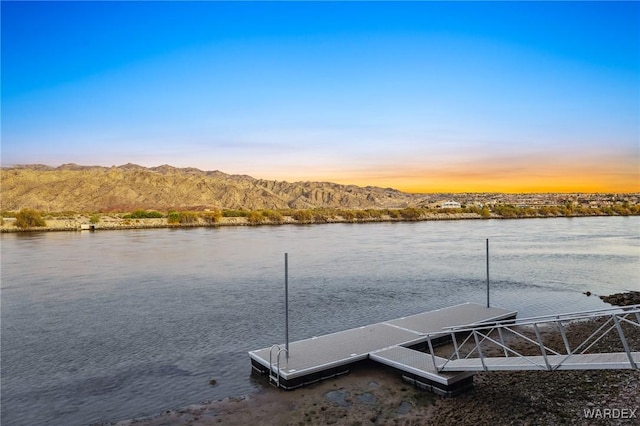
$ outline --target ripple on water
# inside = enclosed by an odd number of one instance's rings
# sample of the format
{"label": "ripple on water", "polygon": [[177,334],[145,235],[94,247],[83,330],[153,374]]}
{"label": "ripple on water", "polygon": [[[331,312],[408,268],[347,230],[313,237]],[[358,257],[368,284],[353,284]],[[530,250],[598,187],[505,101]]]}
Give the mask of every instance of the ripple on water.
{"label": "ripple on water", "polygon": [[31,239],[14,234],[1,234],[2,285],[2,423],[19,425],[84,424],[144,416],[185,405],[253,392],[263,384],[251,376],[247,351],[284,341],[283,253],[289,252],[290,338],[296,340],[466,302],[486,303],[485,238],[491,238],[491,305],[519,310],[521,317],[606,307],[598,298],[581,294],[588,290],[595,295],[615,293],[638,281],[640,266],[640,217],[509,221],[468,221],[291,227],[173,230],[148,230],[81,233],[42,233]]}

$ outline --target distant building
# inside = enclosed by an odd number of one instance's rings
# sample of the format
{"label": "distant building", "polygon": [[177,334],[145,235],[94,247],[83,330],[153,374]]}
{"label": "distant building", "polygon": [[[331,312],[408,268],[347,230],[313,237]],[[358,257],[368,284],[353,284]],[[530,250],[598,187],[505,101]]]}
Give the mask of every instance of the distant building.
{"label": "distant building", "polygon": [[444,201],[446,202],[442,202],[440,205],[441,208],[461,208],[461,204],[459,202],[453,201]]}

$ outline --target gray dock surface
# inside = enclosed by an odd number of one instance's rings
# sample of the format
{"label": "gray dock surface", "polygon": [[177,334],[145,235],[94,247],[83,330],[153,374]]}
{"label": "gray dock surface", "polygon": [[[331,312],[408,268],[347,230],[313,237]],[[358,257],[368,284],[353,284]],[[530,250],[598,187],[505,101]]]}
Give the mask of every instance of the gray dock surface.
{"label": "gray dock surface", "polygon": [[[267,370],[277,370],[279,377],[285,381],[289,381],[311,375],[320,375],[333,369],[367,359],[369,355],[399,346],[406,347],[420,344],[428,340],[427,334],[433,335],[442,332],[443,336],[447,335],[443,328],[448,327],[486,323],[515,317],[518,312],[499,308],[489,308],[475,303],[466,303],[450,307],[409,316],[330,334],[315,337],[290,343],[288,359],[283,352],[280,357],[279,369],[277,362],[277,350],[273,349],[270,361],[271,347],[250,351],[249,355],[252,361],[262,366]],[[284,348],[285,344],[279,344],[280,348]]]}

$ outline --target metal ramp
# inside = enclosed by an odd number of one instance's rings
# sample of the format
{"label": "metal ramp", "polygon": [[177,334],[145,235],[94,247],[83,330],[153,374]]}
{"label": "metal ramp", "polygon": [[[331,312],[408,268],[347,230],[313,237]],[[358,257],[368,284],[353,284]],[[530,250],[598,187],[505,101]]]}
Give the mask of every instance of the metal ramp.
{"label": "metal ramp", "polygon": [[[621,369],[640,369],[640,339],[636,339],[634,343],[627,338],[627,334],[640,332],[640,305],[539,317],[509,321],[499,321],[489,325],[473,325],[447,328],[451,338],[450,355],[443,354],[443,348],[438,348],[437,355],[429,339],[429,346],[431,361],[435,373],[516,370],[548,370]],[[576,340],[567,328],[567,324],[589,328],[588,338]],[[442,334],[432,335],[441,339]]]}
{"label": "metal ramp", "polygon": [[[602,353],[599,354],[557,355],[539,356],[517,357],[494,357],[482,359],[478,358],[454,360],[440,366],[439,371],[444,372],[463,371],[467,372],[478,371],[549,370],[616,369],[627,369],[632,368],[626,353]],[[632,352],[632,356],[636,365],[640,364],[640,352]]]}

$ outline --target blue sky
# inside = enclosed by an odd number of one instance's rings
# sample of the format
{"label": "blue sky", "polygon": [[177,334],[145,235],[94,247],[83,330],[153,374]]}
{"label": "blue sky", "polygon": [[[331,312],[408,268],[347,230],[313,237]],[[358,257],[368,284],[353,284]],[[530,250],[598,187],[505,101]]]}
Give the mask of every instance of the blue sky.
{"label": "blue sky", "polygon": [[146,166],[167,164],[284,180],[327,180],[364,185],[390,186],[410,191],[640,191],[640,4],[635,2],[498,2],[393,2],[2,2],[2,165],[41,163],[55,166],[65,163],[112,166],[131,162]]}

